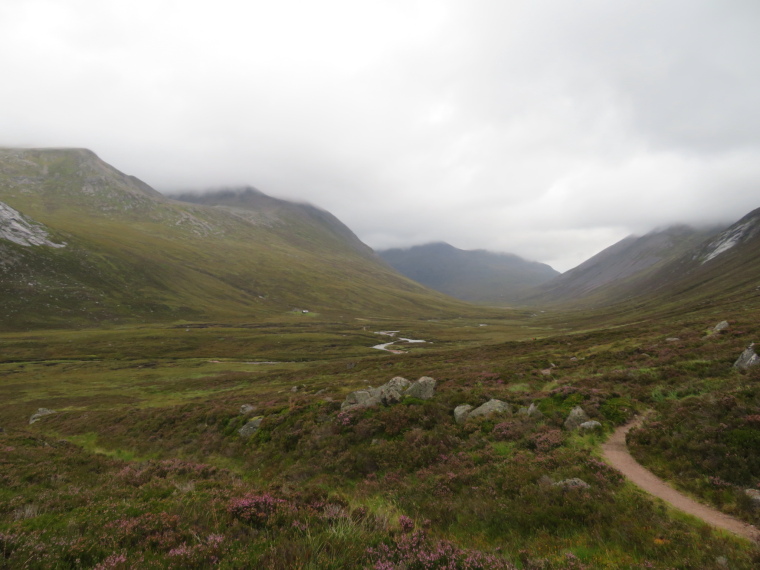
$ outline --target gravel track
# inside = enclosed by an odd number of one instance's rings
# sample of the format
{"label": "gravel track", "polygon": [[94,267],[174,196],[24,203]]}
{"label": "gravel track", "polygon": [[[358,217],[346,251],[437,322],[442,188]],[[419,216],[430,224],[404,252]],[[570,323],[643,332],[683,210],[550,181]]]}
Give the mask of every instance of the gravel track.
{"label": "gravel track", "polygon": [[644,491],[661,499],[677,509],[697,517],[712,526],[725,530],[754,541],[760,542],[760,531],[753,526],[712,508],[697,502],[676,490],[638,463],[630,454],[626,445],[626,435],[631,429],[640,425],[645,419],[640,417],[627,424],[616,429],[612,435],[602,446],[603,456],[606,462],[618,470],[633,483]]}

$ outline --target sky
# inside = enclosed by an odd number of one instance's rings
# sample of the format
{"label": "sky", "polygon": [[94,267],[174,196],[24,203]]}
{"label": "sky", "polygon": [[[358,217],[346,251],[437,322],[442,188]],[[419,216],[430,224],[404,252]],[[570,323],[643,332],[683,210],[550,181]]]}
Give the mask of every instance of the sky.
{"label": "sky", "polygon": [[371,247],[379,249],[445,241],[457,247],[514,253],[565,271],[628,235],[679,224],[731,223],[760,205],[760,3],[756,0],[67,0],[1,0],[0,11],[0,146],[89,148],[110,164],[165,193],[249,184],[270,195],[312,203],[334,213]]}

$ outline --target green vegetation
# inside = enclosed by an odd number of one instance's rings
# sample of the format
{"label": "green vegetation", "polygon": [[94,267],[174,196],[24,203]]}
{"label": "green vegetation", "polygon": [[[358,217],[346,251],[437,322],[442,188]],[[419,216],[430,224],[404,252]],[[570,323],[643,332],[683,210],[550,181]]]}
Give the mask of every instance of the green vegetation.
{"label": "green vegetation", "polygon": [[[63,248],[25,247],[3,240],[0,255],[0,568],[290,568],[523,569],[638,568],[749,569],[760,566],[759,547],[673,512],[636,489],[597,457],[604,436],[639,412],[655,410],[655,419],[631,435],[631,444],[641,461],[688,492],[757,525],[758,509],[744,490],[759,486],[760,371],[736,372],[731,365],[743,348],[760,337],[755,258],[728,266],[753,244],[728,253],[711,274],[703,271],[674,292],[630,299],[603,310],[512,310],[469,306],[432,292],[395,274],[328,213],[249,192],[218,195],[192,204],[168,200],[85,151],[5,151],[0,176],[0,199],[37,223]],[[340,410],[349,392],[386,383],[395,376],[436,378],[436,395],[429,400],[406,397],[395,406]],[[479,406],[492,398],[507,402],[517,412],[454,422],[453,410],[461,404]],[[569,412],[579,406],[602,427],[594,433],[569,432],[563,426]],[[717,334],[704,334],[725,318],[731,326]],[[372,347],[395,339],[394,354]],[[29,423],[39,407],[56,411]],[[533,403],[541,414],[519,413]]]}
{"label": "green vegetation", "polygon": [[[758,517],[736,489],[760,483],[760,470],[748,452],[726,465],[718,491],[704,484],[699,469],[713,454],[753,445],[759,429],[745,418],[760,413],[755,390],[756,374],[732,371],[733,358],[760,329],[750,314],[737,314],[728,331],[706,338],[702,334],[711,322],[698,313],[679,321],[642,323],[573,334],[556,333],[557,317],[524,317],[524,321],[326,321],[319,316],[254,326],[193,324],[72,331],[41,331],[0,335],[0,449],[0,548],[7,567],[286,568],[405,567],[510,568],[724,568],[755,568],[760,552],[745,542],[668,511],[624,481],[595,455],[603,436],[568,433],[561,426],[568,412],[578,404],[608,432],[640,410],[655,407],[662,417],[633,437],[644,460],[666,477],[678,479],[687,459],[697,466],[680,483],[690,491],[750,521]],[[426,401],[408,398],[401,405],[340,412],[340,402],[349,391],[383,383],[395,376],[437,378],[436,397]],[[516,414],[454,423],[452,409],[462,403],[477,405],[493,397],[519,407],[536,401],[544,419],[531,419]],[[405,354],[377,352],[378,330],[402,330],[401,335],[433,342],[403,346]],[[728,434],[717,449],[692,445],[675,449],[673,440],[696,442],[691,425]],[[237,432],[253,415],[264,418],[258,431],[248,439]],[[588,490],[565,490],[552,483],[577,477],[591,485]],[[41,406],[57,410],[30,426],[27,418]],[[252,416],[239,413],[241,404],[256,406]],[[680,341],[666,341],[675,327]],[[550,380],[542,371],[553,365]]]}

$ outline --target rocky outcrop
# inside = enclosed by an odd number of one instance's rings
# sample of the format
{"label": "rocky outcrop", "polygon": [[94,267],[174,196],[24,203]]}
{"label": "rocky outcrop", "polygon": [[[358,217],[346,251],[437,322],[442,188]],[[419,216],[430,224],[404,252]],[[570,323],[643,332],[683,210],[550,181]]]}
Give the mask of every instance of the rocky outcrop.
{"label": "rocky outcrop", "polygon": [[57,411],[45,408],[39,408],[36,413],[35,413],[30,417],[29,422],[30,425],[38,421],[43,417],[48,415],[55,414]]}
{"label": "rocky outcrop", "polygon": [[260,416],[253,419],[246,423],[243,427],[238,430],[239,436],[246,438],[250,437],[258,431],[263,420],[263,417]]}
{"label": "rocky outcrop", "polygon": [[0,202],[0,240],[7,240],[26,247],[37,246],[46,246],[56,248],[60,248],[65,247],[66,243],[60,244],[55,243],[50,240],[47,232],[41,225],[34,222],[24,216],[19,212],[2,202]]}
{"label": "rocky outcrop", "polygon": [[577,429],[584,423],[589,421],[590,419],[581,407],[575,406],[571,411],[564,423],[564,427],[569,431],[572,431]]}
{"label": "rocky outcrop", "polygon": [[756,353],[754,349],[754,343],[751,343],[742,353],[733,365],[733,367],[741,370],[745,370],[760,363],[760,358]]}
{"label": "rocky outcrop", "polygon": [[250,404],[242,404],[238,412],[242,415],[249,415],[255,410],[255,406]]}
{"label": "rocky outcrop", "polygon": [[435,392],[436,381],[429,377],[422,377],[413,383],[402,377],[395,377],[387,383],[377,388],[370,388],[354,391],[349,394],[341,405],[341,410],[345,411],[360,408],[372,407],[379,405],[390,406],[399,403],[406,397],[412,397],[425,400],[430,399],[434,396]]}

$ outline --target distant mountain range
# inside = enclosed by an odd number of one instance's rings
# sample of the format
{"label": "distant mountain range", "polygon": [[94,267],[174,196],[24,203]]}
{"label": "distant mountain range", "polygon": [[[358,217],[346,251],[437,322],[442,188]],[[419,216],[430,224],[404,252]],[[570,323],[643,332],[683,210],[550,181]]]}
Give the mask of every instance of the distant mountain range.
{"label": "distant mountain range", "polygon": [[519,256],[503,253],[495,253],[483,250],[462,250],[445,243],[439,242],[402,249],[391,249],[378,251],[378,255],[405,276],[438,291],[459,299],[482,304],[505,305],[512,304],[529,290],[559,275],[557,271],[545,264],[525,260]]}
{"label": "distant mountain range", "polygon": [[459,314],[464,305],[407,279],[392,270],[335,217],[317,207],[275,199],[249,188],[177,197],[184,201],[169,199],[136,178],[124,174],[99,159],[94,153],[83,149],[0,149],[0,329],[51,326],[82,326],[103,322],[165,321],[211,319],[257,319],[293,310],[353,315],[405,316]]}
{"label": "distant mountain range", "polygon": [[342,316],[433,317],[471,313],[473,308],[451,297],[484,304],[581,308],[626,304],[632,308],[645,304],[666,307],[687,302],[704,306],[726,298],[742,299],[760,292],[760,208],[727,228],[694,228],[678,226],[626,238],[561,276],[550,267],[507,254],[462,250],[440,243],[374,253],[332,214],[313,206],[276,199],[252,188],[224,189],[198,194],[186,193],[169,199],[133,176],[125,175],[84,149],[0,149],[0,329],[83,326],[106,323],[225,319],[241,321],[266,318],[288,312],[320,312]]}

